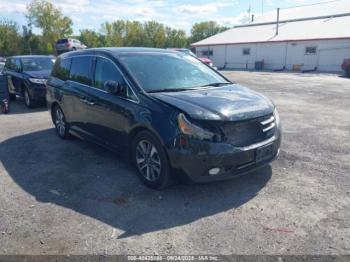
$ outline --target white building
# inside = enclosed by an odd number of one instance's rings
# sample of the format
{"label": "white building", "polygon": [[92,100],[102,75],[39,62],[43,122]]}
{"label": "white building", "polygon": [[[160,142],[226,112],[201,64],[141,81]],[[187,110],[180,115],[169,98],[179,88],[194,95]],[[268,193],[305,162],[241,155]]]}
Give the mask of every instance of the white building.
{"label": "white building", "polygon": [[277,11],[271,12],[258,18],[253,22],[238,26],[193,44],[199,57],[207,57],[213,60],[214,65],[219,68],[236,69],[254,69],[256,61],[264,61],[264,69],[271,70],[279,70],[283,69],[290,70],[314,70],[334,72],[341,71],[340,65],[345,58],[350,58],[350,0],[340,0],[321,4],[287,9],[281,9],[279,13],[279,20],[277,24]]}

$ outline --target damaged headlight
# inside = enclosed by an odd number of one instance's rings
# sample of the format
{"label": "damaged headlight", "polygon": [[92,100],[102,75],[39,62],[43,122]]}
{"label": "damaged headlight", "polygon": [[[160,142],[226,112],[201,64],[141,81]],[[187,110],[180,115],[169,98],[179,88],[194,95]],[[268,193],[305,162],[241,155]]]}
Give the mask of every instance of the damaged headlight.
{"label": "damaged headlight", "polygon": [[192,123],[187,119],[183,113],[180,113],[177,118],[179,128],[182,134],[186,135],[202,140],[212,140],[215,135],[215,134],[196,125]]}

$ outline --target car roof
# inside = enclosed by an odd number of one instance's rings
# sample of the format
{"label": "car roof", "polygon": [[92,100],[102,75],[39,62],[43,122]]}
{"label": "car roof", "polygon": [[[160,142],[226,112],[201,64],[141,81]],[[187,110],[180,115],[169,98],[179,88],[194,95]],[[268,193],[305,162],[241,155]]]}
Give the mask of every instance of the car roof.
{"label": "car roof", "polygon": [[169,53],[167,54],[177,52],[174,50],[169,50],[157,48],[134,47],[133,47],[103,47],[99,48],[90,48],[82,50],[64,53],[65,54],[60,55],[61,58],[66,58],[87,54],[94,54],[94,52],[98,52],[107,53],[112,55],[117,56],[121,54],[145,53],[165,53],[163,54]]}
{"label": "car roof", "polygon": [[8,58],[52,58],[55,56],[51,55],[17,55],[19,56],[14,56]]}

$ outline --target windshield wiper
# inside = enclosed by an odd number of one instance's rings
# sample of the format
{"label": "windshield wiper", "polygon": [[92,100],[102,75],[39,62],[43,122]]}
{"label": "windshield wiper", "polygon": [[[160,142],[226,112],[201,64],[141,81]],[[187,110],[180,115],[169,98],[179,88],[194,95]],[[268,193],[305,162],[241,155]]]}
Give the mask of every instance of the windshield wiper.
{"label": "windshield wiper", "polygon": [[189,90],[191,90],[191,88],[166,88],[162,89],[156,89],[148,90],[147,93],[151,93],[164,92],[179,92]]}
{"label": "windshield wiper", "polygon": [[232,84],[230,83],[232,82],[214,82],[216,83],[212,83],[200,86],[201,87],[210,87],[208,86],[218,87],[222,85]]}

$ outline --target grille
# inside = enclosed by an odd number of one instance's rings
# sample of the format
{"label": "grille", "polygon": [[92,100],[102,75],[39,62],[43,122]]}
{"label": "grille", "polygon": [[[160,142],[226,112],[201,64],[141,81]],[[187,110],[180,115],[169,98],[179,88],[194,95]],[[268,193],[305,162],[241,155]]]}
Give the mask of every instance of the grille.
{"label": "grille", "polygon": [[240,122],[227,122],[223,124],[221,128],[225,136],[227,142],[236,146],[247,146],[267,139],[273,136],[275,128],[275,119],[272,113],[271,115],[266,116],[246,121]]}

